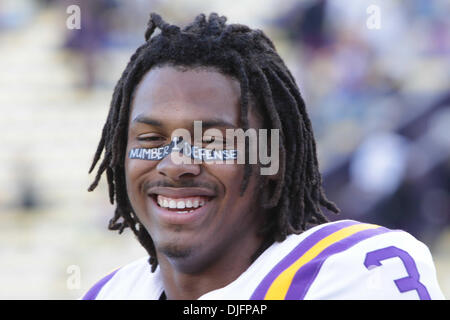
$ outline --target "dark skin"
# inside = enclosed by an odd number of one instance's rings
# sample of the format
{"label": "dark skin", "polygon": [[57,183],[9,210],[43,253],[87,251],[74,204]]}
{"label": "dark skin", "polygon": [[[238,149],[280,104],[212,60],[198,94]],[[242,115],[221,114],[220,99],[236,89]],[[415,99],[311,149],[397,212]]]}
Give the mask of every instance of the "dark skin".
{"label": "dark skin", "polygon": [[[263,239],[256,234],[263,222],[264,213],[260,205],[258,188],[260,175],[253,175],[243,196],[238,195],[245,168],[243,164],[213,164],[206,162],[199,164],[178,164],[169,156],[159,161],[147,161],[126,158],[125,169],[128,196],[135,212],[153,239],[162,276],[166,298],[171,299],[196,299],[208,292],[225,286],[242,274],[251,264],[250,258],[261,245]],[[154,148],[168,144],[175,129],[182,128],[189,130],[193,138],[193,120],[203,121],[203,131],[209,128],[219,129],[225,138],[225,129],[239,128],[240,110],[240,87],[238,81],[211,69],[191,69],[182,71],[171,66],[155,67],[144,76],[134,92],[128,130],[127,154],[132,147]],[[173,198],[197,195],[209,195],[209,201],[193,219],[178,220],[158,206],[155,199],[159,194]],[[262,119],[252,106],[249,111],[249,128],[262,128]]]}

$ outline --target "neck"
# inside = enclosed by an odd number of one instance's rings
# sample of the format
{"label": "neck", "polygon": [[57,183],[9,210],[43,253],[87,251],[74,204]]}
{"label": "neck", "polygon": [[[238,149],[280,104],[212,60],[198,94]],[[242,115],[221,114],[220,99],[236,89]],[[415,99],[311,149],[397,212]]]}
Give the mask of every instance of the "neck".
{"label": "neck", "polygon": [[206,257],[201,257],[192,255],[181,260],[167,257],[157,251],[157,255],[162,277],[165,293],[168,300],[194,300],[209,292],[226,286],[238,278],[252,263],[251,257],[255,254],[261,246],[263,242],[261,238],[256,236],[243,242],[237,241],[233,245],[228,248],[218,248],[212,251],[220,253]]}

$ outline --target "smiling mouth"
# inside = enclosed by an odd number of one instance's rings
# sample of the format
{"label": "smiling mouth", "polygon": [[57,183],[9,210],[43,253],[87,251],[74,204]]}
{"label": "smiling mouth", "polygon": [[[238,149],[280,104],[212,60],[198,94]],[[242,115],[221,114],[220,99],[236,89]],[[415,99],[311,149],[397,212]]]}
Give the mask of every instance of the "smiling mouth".
{"label": "smiling mouth", "polygon": [[169,211],[175,212],[181,214],[193,213],[193,212],[202,207],[210,201],[211,201],[212,197],[206,196],[194,196],[178,198],[172,198],[167,196],[163,196],[158,194],[155,194],[151,196],[159,207]]}

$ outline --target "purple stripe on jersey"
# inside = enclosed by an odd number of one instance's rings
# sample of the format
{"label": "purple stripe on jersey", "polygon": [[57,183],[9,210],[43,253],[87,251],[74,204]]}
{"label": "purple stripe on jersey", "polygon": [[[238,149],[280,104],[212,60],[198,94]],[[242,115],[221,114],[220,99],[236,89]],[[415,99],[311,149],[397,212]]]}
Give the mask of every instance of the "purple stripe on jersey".
{"label": "purple stripe on jersey", "polygon": [[302,241],[284,258],[268,273],[253,293],[250,299],[253,300],[263,300],[268,290],[275,279],[286,269],[302,256],[307,251],[315,245],[319,241],[342,228],[361,223],[353,220],[346,220],[344,221],[338,222],[321,228],[307,237]]}
{"label": "purple stripe on jersey", "polygon": [[298,270],[295,275],[285,297],[285,300],[303,300],[306,294],[319,272],[321,267],[327,258],[335,254],[346,250],[360,242],[373,236],[385,233],[392,230],[380,226],[379,228],[360,231],[331,245],[324,250],[316,257]]}
{"label": "purple stripe on jersey", "polygon": [[103,287],[116,273],[116,272],[121,269],[119,268],[106,276],[100,280],[86,293],[82,299],[83,300],[95,300],[98,294]]}

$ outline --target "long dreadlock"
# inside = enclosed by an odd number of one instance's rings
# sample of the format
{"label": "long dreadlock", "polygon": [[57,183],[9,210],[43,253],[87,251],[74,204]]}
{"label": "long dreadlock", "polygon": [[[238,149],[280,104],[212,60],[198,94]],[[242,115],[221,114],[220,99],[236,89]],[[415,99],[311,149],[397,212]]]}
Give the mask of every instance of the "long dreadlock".
{"label": "long dreadlock", "polygon": [[[256,104],[266,119],[271,129],[280,129],[280,165],[278,178],[272,187],[272,194],[263,205],[269,216],[261,233],[266,240],[257,255],[274,241],[282,241],[290,234],[303,232],[308,224],[319,224],[328,221],[321,210],[321,206],[338,214],[339,209],[326,198],[322,186],[322,179],[318,166],[315,141],[310,120],[307,114],[303,100],[293,77],[278,54],[272,41],[260,30],[252,30],[247,26],[239,24],[226,24],[226,17],[211,13],[208,18],[203,14],[198,15],[193,22],[181,30],[180,27],[166,23],[158,14],[152,13],[145,34],[146,42],[136,50],[115,87],[108,115],[89,173],[94,169],[104,151],[103,157],[94,180],[88,190],[94,190],[105,170],[109,189],[109,197],[112,204],[116,201],[115,213],[109,224],[109,230],[118,230],[121,234],[125,228],[130,228],[149,254],[153,272],[157,266],[156,253],[152,239],[137,217],[128,199],[125,181],[124,159],[126,151],[130,103],[133,91],[145,73],[155,66],[168,65],[191,68],[211,67],[224,74],[239,80],[241,89],[241,125],[244,130],[248,129],[248,110],[250,101],[254,99]],[[246,163],[241,188],[241,196],[246,188],[253,169]],[[161,33],[152,37],[156,28],[160,29]]]}

